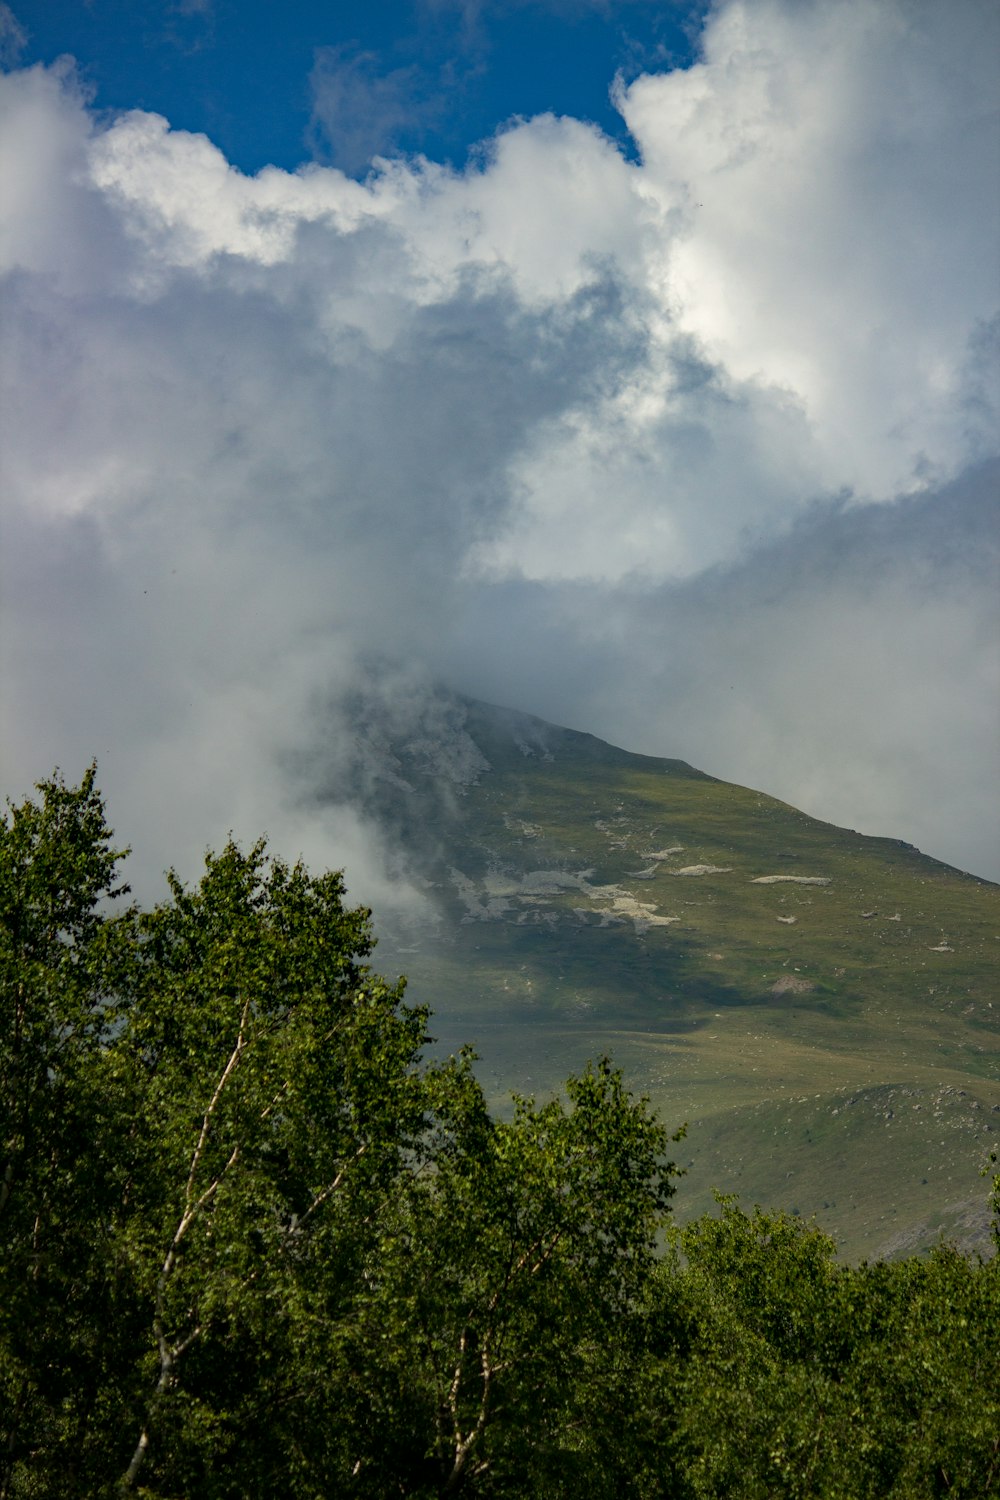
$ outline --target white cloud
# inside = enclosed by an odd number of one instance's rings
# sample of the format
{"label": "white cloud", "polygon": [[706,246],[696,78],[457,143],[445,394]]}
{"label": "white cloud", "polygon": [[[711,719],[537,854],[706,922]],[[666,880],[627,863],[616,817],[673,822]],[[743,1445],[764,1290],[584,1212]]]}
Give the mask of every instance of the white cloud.
{"label": "white cloud", "polygon": [[[335,785],[351,734],[345,703],[377,662],[400,662],[406,684],[429,675],[779,793],[826,815],[897,835],[986,870],[983,809],[992,747],[996,607],[981,511],[951,507],[942,483],[991,452],[996,342],[995,226],[980,206],[992,190],[981,127],[993,87],[982,66],[993,9],[884,4],[759,4],[717,10],[697,69],[634,82],[621,101],[644,156],[631,165],[591,126],[545,116],[506,128],[461,175],[426,161],[382,163],[364,185],[331,168],[242,176],[212,144],[140,111],[99,122],[66,68],[0,79],[0,134],[15,211],[0,237],[3,313],[4,630],[5,789],[16,795],[58,760],[71,775],[97,752],[117,823],[138,846],[145,871],[191,862],[205,843],[268,829],[281,849],[349,867],[355,893],[387,902],[397,863],[346,796],[320,816],[305,794],[319,754]],[[850,489],[885,502],[922,483],[925,499],[829,514],[816,500]],[[947,510],[952,530],[923,547],[906,539]]]}
{"label": "white cloud", "polygon": [[974,0],[943,7],[932,0],[802,0],[735,0],[719,9],[705,36],[704,60],[686,72],[639,79],[620,95],[620,106],[643,155],[643,184],[655,201],[684,215],[666,272],[680,321],[733,376],[785,387],[805,406],[830,472],[875,498],[954,469],[965,454],[961,419],[962,369],[979,317],[988,316],[998,301],[995,260],[988,250],[999,238],[995,167],[998,146],[996,57],[1000,48],[1000,11]]}

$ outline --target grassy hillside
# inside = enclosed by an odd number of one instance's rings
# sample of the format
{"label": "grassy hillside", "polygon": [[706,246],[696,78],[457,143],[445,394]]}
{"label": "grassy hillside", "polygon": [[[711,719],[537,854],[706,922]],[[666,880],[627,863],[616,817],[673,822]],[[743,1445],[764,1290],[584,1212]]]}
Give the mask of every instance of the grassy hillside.
{"label": "grassy hillside", "polygon": [[947,1232],[969,1245],[986,1242],[985,1185],[978,1175],[990,1147],[1000,1142],[997,963],[1000,946],[1000,888],[936,862],[908,846],[824,824],[762,794],[715,780],[678,761],[638,756],[524,716],[469,703],[455,706],[444,724],[386,746],[370,793],[432,891],[440,917],[434,930],[388,940],[379,961],[409,973],[412,997],[431,1004],[441,1045],[472,1041],[482,1055],[482,1074],[498,1097],[511,1089],[544,1094],[587,1057],[606,1050],[655,1101],[667,1122],[690,1127],[681,1151],[689,1173],[676,1202],[681,1217],[704,1209],[714,1188],[819,1217],[852,1257],[911,1249]]}

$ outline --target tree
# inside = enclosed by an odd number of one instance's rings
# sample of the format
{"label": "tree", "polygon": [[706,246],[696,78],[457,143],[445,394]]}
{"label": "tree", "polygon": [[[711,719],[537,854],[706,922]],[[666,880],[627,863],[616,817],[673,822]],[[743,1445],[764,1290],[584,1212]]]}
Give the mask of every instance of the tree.
{"label": "tree", "polygon": [[[350,1303],[351,1271],[393,1178],[420,1160],[432,1071],[417,1067],[426,1015],[402,1004],[402,985],[387,985],[365,964],[373,946],[368,912],[344,907],[342,878],[267,861],[262,843],[245,855],[234,845],[207,860],[205,877],[194,892],[170,876],[171,899],[148,914],[104,910],[118,860],[91,770],[75,790],[56,779],[39,785],[41,801],[10,809],[0,845],[5,1041],[1,1075],[5,1160],[1,1254],[6,1474],[0,1493],[40,1493],[91,1492],[117,1475],[123,1491],[181,1473],[193,1485],[261,1398],[247,1383],[292,1349],[319,1302],[328,1321]],[[308,1402],[311,1371],[298,1367],[297,1401]]]}
{"label": "tree", "polygon": [[[641,1421],[653,1437],[640,1494],[770,1500],[782,1496],[875,1500],[879,1497],[983,1496],[995,1492],[1000,1476],[1000,1363],[995,1332],[1000,1316],[1000,1264],[969,1259],[944,1246],[926,1258],[848,1266],[835,1261],[833,1242],[813,1225],[785,1213],[744,1212],[733,1198],[722,1198],[720,1216],[706,1216],[674,1233],[673,1253],[662,1262],[651,1285]],[[678,1474],[674,1490],[662,1488],[662,1459],[670,1451]]]}
{"label": "tree", "polygon": [[195,1415],[215,1453],[233,1413],[216,1388],[215,1369],[239,1354],[248,1368],[265,1368],[276,1352],[267,1313],[274,1308],[308,1317],[315,1258],[322,1258],[324,1316],[335,1319],[349,1306],[353,1278],[345,1273],[359,1253],[382,1198],[405,1166],[418,1160],[427,1124],[428,1078],[416,1065],[425,1034],[425,1014],[402,1005],[402,985],[387,985],[364,964],[372,946],[368,912],[345,909],[340,875],[311,876],[301,867],[266,861],[263,843],[244,854],[231,843],[219,857],[209,856],[201,885],[192,893],[171,877],[172,900],[140,919],[126,1026],[114,1049],[132,1083],[142,1144],[141,1207],[123,1227],[123,1238],[148,1315],[156,1377],[126,1474],[126,1486],[134,1481],[146,1459],[154,1428],[162,1428],[165,1446],[193,1442]]}
{"label": "tree", "polygon": [[[600,1380],[610,1335],[619,1336],[651,1270],[676,1168],[664,1158],[669,1138],[644,1101],[631,1098],[618,1072],[605,1059],[566,1085],[567,1102],[518,1099],[513,1120],[492,1119],[469,1074],[442,1104],[443,1131],[429,1172],[408,1178],[378,1244],[379,1267],[358,1328],[358,1354],[368,1351],[367,1389],[381,1392],[380,1430],[360,1473],[366,1495],[386,1495],[420,1472],[428,1494],[575,1495],[592,1491],[597,1454],[583,1419],[587,1392]],[[414,1436],[409,1453],[400,1451],[399,1396],[405,1390],[413,1410]]]}
{"label": "tree", "polygon": [[[118,1019],[111,984],[120,953],[105,906],[128,891],[115,880],[124,851],[115,848],[91,765],[78,788],[68,788],[58,774],[38,786],[42,800],[8,808],[0,823],[0,1191],[0,1494],[9,1495],[19,1454],[34,1453],[39,1445],[77,1446],[93,1387],[81,1368],[94,1369],[107,1285],[86,1268],[99,1266],[105,1228],[97,1207],[108,1197],[108,1161],[100,1147],[112,1101],[104,1089],[103,1056]],[[66,1476],[75,1483],[75,1469],[70,1461]]]}
{"label": "tree", "polygon": [[52,780],[38,784],[43,802],[10,807],[0,822],[0,1007],[3,1040],[0,1055],[0,1102],[4,1123],[0,1216],[16,1212],[17,1202],[31,1195],[27,1182],[40,1161],[50,1161],[68,1082],[78,1061],[100,1044],[113,1019],[103,991],[105,923],[98,906],[127,892],[127,886],[114,886],[116,867],[127,851],[113,849],[101,798],[95,787],[96,766],[90,766],[78,789],[67,788],[57,773]]}

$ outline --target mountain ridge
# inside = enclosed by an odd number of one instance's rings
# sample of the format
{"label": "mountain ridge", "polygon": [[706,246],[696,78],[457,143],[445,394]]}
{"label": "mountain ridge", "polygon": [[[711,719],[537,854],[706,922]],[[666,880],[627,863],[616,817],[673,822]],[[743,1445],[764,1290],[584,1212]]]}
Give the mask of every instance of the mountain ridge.
{"label": "mountain ridge", "polygon": [[[1000,886],[923,854],[902,840],[864,835],[810,817],[773,797],[714,778],[681,760],[636,755],[591,735],[495,705],[439,694],[411,700],[400,718],[380,703],[357,714],[365,811],[377,817],[432,903],[434,920],[383,933],[379,958],[408,974],[411,998],[430,1005],[442,1048],[473,1042],[497,1099],[511,1089],[546,1094],[590,1056],[609,1051],[672,1126],[688,1120],[691,1158],[677,1208],[704,1209],[714,1187],[821,1216],[848,1254],[859,1258],[899,1244],[929,1244],[944,1229],[985,1248],[987,1214],[978,1172],[1000,1125],[1000,1072],[996,1041],[996,959],[1000,944]],[[864,1128],[846,1134],[841,1095]],[[887,1088],[906,1106],[884,1106]]]}

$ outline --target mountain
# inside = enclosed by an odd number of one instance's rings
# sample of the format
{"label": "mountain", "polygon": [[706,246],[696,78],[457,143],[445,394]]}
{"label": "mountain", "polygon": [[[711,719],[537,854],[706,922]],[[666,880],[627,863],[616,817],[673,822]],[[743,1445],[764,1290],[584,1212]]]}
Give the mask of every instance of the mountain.
{"label": "mountain", "polygon": [[439,1045],[449,1050],[469,1041],[480,1052],[480,1074],[497,1101],[512,1089],[545,1095],[591,1056],[608,1052],[671,1125],[689,1127],[678,1153],[688,1172],[675,1201],[680,1219],[710,1207],[713,1188],[818,1218],[852,1259],[913,1250],[947,1234],[969,1249],[989,1243],[984,1162],[1000,1141],[997,962],[1000,945],[1000,887],[937,862],[898,840],[868,837],[818,821],[762,793],[714,779],[682,761],[637,755],[520,713],[436,693],[400,708],[375,699],[355,705],[354,794],[374,817],[429,902],[421,920],[383,930],[378,966],[408,974],[411,1000],[430,1005]]}

